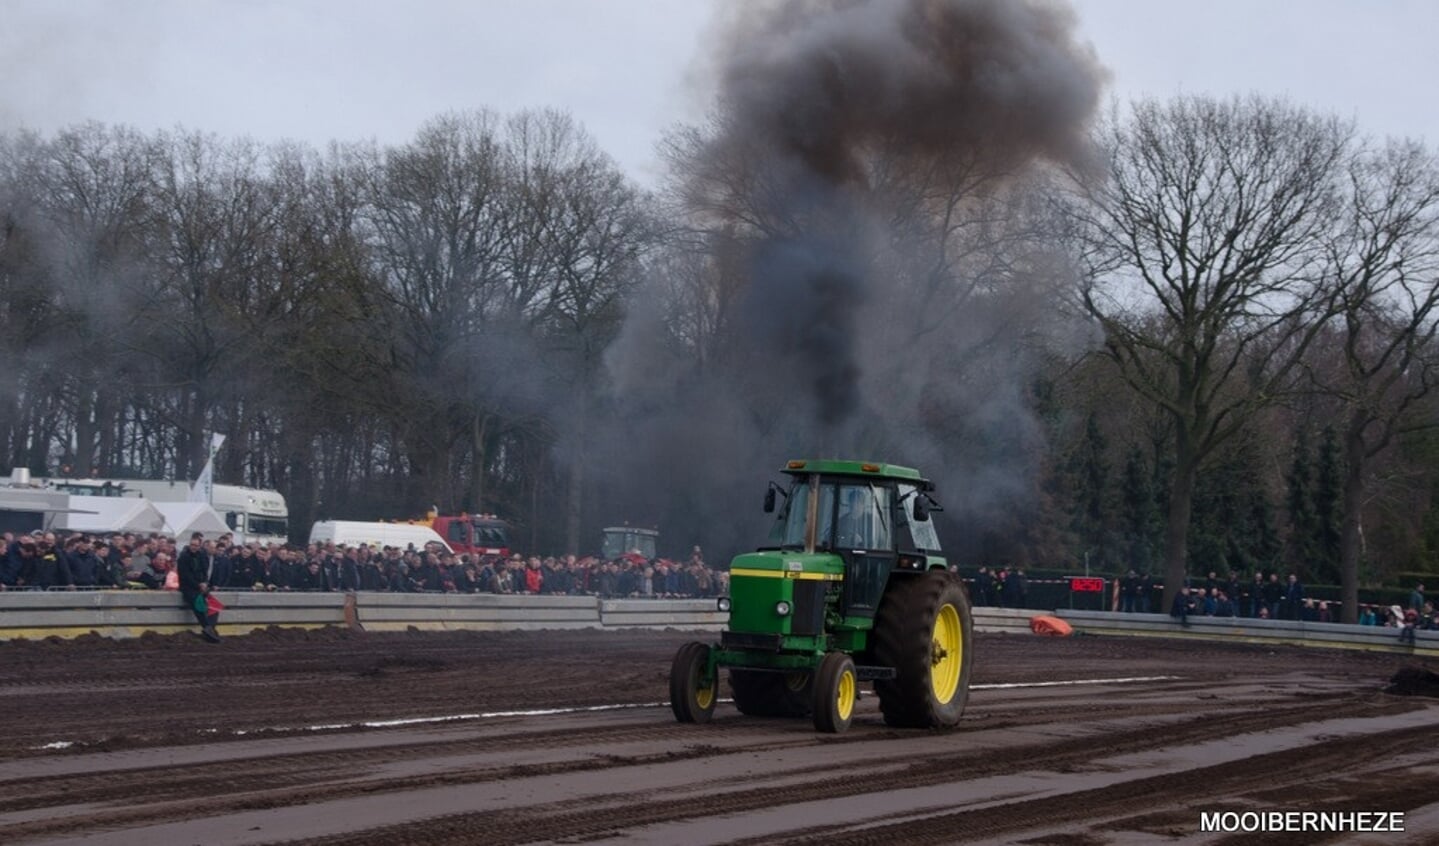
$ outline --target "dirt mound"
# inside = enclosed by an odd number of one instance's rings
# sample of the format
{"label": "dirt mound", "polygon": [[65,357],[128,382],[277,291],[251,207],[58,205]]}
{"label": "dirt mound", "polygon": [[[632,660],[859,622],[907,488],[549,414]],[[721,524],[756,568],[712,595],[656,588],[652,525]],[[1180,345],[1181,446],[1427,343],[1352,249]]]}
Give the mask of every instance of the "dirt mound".
{"label": "dirt mound", "polygon": [[1421,667],[1412,666],[1402,668],[1392,676],[1389,686],[1385,689],[1387,693],[1410,696],[1422,696],[1439,698],[1439,674]]}

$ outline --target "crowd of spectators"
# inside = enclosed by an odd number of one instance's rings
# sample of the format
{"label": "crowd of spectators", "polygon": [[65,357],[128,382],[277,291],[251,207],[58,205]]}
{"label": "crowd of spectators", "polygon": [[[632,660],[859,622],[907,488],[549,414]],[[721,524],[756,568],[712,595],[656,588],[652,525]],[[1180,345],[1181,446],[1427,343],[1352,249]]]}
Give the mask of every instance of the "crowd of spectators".
{"label": "crowd of spectators", "polygon": [[[1283,583],[1276,572],[1266,578],[1258,572],[1247,583],[1232,571],[1224,581],[1212,570],[1201,585],[1184,584],[1176,596],[1169,614],[1187,626],[1189,616],[1277,619],[1325,623],[1339,622],[1338,604],[1305,596],[1304,586],[1295,574],[1289,574]],[[1410,595],[1407,608],[1396,604],[1388,607],[1369,604],[1360,604],[1358,619],[1359,625],[1398,628],[1401,639],[1412,641],[1415,630],[1439,630],[1439,615],[1433,602],[1425,598],[1424,585],[1420,582]],[[1120,611],[1148,612],[1148,594],[1154,587],[1146,578],[1132,571],[1119,583]]]}
{"label": "crowd of spectators", "polygon": [[[219,590],[289,591],[381,591],[402,592],[591,595],[603,597],[710,597],[728,593],[727,573],[711,570],[697,547],[687,561],[648,559],[633,553],[607,561],[595,557],[479,556],[453,553],[437,545],[425,549],[314,544],[301,548],[233,543],[229,535],[202,543],[212,565],[212,586]],[[125,534],[99,537],[81,534],[60,538],[53,531],[16,536],[6,532],[0,566],[0,590],[93,589],[102,588],[179,589],[176,541],[170,536]]]}
{"label": "crowd of spectators", "polygon": [[[1279,573],[1256,573],[1247,578],[1231,571],[1225,579],[1212,570],[1205,578],[1186,580],[1167,613],[1186,624],[1190,616],[1291,620],[1309,622],[1339,622],[1339,603],[1306,596],[1305,585],[1292,573],[1281,579]],[[1433,601],[1426,599],[1423,584],[1418,584],[1410,595],[1407,606],[1361,604],[1358,624],[1399,629],[1402,637],[1409,640],[1415,630],[1439,630],[1439,614]],[[980,566],[968,581],[973,604],[978,607],[1029,608],[1029,581],[1022,568]],[[1147,574],[1131,570],[1115,584],[1112,610],[1128,613],[1161,613],[1162,583]]]}
{"label": "crowd of spectators", "polygon": [[986,566],[980,566],[976,574],[971,589],[973,603],[978,606],[993,607],[1024,608],[1028,607],[1028,580],[1022,568],[997,567],[992,570]]}

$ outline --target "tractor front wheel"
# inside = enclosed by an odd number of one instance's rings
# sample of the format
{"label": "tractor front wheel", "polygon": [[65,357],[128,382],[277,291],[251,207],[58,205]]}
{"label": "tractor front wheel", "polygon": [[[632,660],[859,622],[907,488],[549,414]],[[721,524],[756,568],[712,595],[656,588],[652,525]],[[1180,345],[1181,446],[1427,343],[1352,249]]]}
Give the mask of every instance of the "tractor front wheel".
{"label": "tractor front wheel", "polygon": [[972,618],[968,599],[960,582],[945,571],[934,571],[917,577],[892,580],[876,614],[871,653],[876,664],[896,668],[896,678],[874,682],[886,724],[897,727],[944,728],[956,726],[967,702],[972,664]]}
{"label": "tractor front wheel", "polygon": [[711,719],[717,699],[717,672],[711,672],[709,666],[709,645],[692,641],[680,648],[673,662],[670,675],[670,702],[674,715],[679,722],[692,723],[705,723]]}
{"label": "tractor front wheel", "polygon": [[832,652],[825,655],[814,674],[813,693],[813,719],[815,727],[818,731],[829,733],[840,733],[849,729],[858,695],[858,683],[854,662],[848,654]]}

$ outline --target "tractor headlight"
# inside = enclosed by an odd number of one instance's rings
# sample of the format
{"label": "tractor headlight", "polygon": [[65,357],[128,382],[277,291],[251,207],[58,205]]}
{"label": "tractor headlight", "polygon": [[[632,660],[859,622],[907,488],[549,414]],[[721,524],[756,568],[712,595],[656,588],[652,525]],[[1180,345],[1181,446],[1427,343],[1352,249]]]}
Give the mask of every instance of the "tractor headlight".
{"label": "tractor headlight", "polygon": [[787,601],[781,600],[776,603],[775,608],[775,612],[780,616],[788,616],[791,611],[791,604]]}
{"label": "tractor headlight", "polygon": [[729,597],[719,597],[717,600],[717,607],[720,612],[729,612],[731,609],[731,601]]}

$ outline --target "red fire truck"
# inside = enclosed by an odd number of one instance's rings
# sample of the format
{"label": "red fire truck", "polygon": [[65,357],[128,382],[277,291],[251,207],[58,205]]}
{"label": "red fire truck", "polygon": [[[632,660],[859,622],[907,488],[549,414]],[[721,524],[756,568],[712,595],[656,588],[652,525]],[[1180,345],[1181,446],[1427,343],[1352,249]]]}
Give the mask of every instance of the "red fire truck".
{"label": "red fire truck", "polygon": [[426,523],[446,541],[456,553],[468,553],[472,555],[505,556],[510,555],[510,545],[508,537],[509,523],[491,514],[461,514],[445,516],[432,515],[424,521],[416,521]]}

